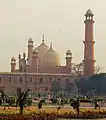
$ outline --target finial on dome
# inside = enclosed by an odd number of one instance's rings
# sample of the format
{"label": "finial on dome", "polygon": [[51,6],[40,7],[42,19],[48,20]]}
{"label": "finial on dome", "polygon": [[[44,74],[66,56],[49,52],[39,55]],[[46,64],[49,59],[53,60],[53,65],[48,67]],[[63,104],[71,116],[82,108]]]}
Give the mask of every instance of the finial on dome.
{"label": "finial on dome", "polygon": [[42,42],[44,42],[44,33],[42,36]]}
{"label": "finial on dome", "polygon": [[50,48],[52,48],[52,41],[50,44]]}

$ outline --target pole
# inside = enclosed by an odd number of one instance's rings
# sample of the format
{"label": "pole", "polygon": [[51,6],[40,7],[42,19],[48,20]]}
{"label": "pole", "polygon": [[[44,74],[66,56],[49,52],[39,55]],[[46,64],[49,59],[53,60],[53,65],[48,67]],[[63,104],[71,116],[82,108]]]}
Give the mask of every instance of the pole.
{"label": "pole", "polygon": [[26,61],[25,63],[25,71],[24,69],[25,75],[25,91],[27,87],[27,80],[26,76],[27,78],[26,69]]}
{"label": "pole", "polygon": [[37,61],[37,95],[39,98],[39,85],[38,72],[38,59]]}
{"label": "pole", "polygon": [[[57,82],[57,78],[56,80],[57,77],[55,73],[53,74],[54,76],[54,81]],[[57,97],[58,92],[57,88],[58,90],[57,86],[55,92],[56,92],[55,94]]]}

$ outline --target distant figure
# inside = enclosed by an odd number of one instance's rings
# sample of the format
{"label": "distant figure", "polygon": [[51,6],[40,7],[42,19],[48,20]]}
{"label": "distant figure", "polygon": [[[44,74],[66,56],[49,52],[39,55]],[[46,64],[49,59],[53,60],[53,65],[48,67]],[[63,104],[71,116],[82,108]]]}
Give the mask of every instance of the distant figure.
{"label": "distant figure", "polygon": [[76,110],[78,115],[79,115],[79,113],[80,101],[78,97],[75,101],[74,99],[72,103],[71,104],[71,106],[74,107],[72,108]]}
{"label": "distant figure", "polygon": [[49,93],[48,95],[48,100],[52,99],[51,98],[51,95]]}
{"label": "distant figure", "polygon": [[61,108],[61,106],[59,106],[58,105],[57,110],[60,110]]}
{"label": "distant figure", "polygon": [[96,100],[94,103],[94,109],[100,108],[100,106]]}
{"label": "distant figure", "polygon": [[42,109],[42,101],[40,99],[40,102],[38,104],[38,109]]}
{"label": "distant figure", "polygon": [[39,99],[40,97],[40,92],[38,95]]}
{"label": "distant figure", "polygon": [[61,104],[63,107],[64,103],[64,100],[62,98],[61,100]]}

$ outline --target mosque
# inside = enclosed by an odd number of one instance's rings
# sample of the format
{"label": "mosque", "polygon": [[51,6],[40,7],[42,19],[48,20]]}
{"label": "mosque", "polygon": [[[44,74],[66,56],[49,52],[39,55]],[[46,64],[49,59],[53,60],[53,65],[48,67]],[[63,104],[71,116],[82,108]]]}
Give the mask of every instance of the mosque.
{"label": "mosque", "polygon": [[18,72],[22,73],[26,71],[26,72],[31,73],[52,73],[57,74],[55,73],[66,74],[70,74],[71,72],[71,66],[72,54],[70,50],[67,50],[65,60],[66,58],[66,64],[65,66],[61,66],[60,63],[60,58],[58,53],[53,49],[52,44],[51,44],[49,48],[48,44],[47,46],[44,40],[44,34],[43,36],[42,43],[38,46],[34,48],[33,43],[33,41],[31,37],[28,41],[28,56],[26,59],[26,55],[27,54],[23,53],[23,57],[21,59],[21,55],[19,55],[19,69],[16,69],[16,59],[13,57],[11,60],[11,72]]}
{"label": "mosque", "polygon": [[[15,93],[15,92],[18,87],[23,88],[28,88],[33,92],[40,92],[51,93],[51,85],[54,80],[60,81],[59,82],[60,86],[61,84],[62,89],[64,89],[66,82],[66,81],[73,82],[75,78],[76,77],[71,74],[72,72],[72,54],[70,50],[68,50],[67,49],[65,58],[66,62],[65,66],[62,66],[60,62],[60,58],[59,55],[54,49],[51,43],[49,47],[45,42],[44,35],[43,35],[41,44],[38,46],[34,47],[32,38],[29,38],[28,43],[28,53],[23,53],[23,55],[22,57],[19,53],[18,60],[18,69],[16,69],[16,65],[17,63],[15,58],[13,57],[12,56],[11,63],[11,72],[5,73],[0,73],[0,88],[4,89],[6,93]],[[83,42],[84,44],[84,61],[83,59],[84,67],[84,77],[86,77],[90,76],[94,74],[95,61],[94,56],[94,44],[93,25],[94,22],[93,17],[94,15],[90,9],[86,11],[85,18],[85,22],[84,20],[85,26],[85,41]]]}

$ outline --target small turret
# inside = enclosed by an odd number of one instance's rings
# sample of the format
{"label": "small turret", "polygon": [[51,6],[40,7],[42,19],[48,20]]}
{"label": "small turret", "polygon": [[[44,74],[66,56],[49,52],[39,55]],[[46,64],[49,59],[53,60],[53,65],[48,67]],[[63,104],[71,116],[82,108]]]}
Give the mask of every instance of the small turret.
{"label": "small turret", "polygon": [[86,12],[86,15],[90,15],[90,16],[94,14],[92,12],[89,8]]}
{"label": "small turret", "polygon": [[72,54],[70,50],[67,50],[66,55],[66,66],[69,70],[69,72],[71,72],[72,60]]}
{"label": "small turret", "polygon": [[26,57],[26,54],[24,52],[23,54],[23,59],[27,58]]}
{"label": "small turret", "polygon": [[11,59],[11,64],[10,62],[11,66],[11,72],[15,72],[16,68],[16,60],[13,56]]}
{"label": "small turret", "polygon": [[66,57],[68,57],[72,58],[72,54],[70,50],[67,50],[66,55]]}
{"label": "small turret", "polygon": [[18,57],[20,61],[21,58],[21,55],[19,53]]}
{"label": "small turret", "polygon": [[30,37],[28,41],[28,46],[33,46],[33,41],[31,37]]}
{"label": "small turret", "polygon": [[33,71],[36,71],[37,73],[39,61],[38,54],[38,50],[36,49],[33,50],[32,59],[32,65]]}
{"label": "small turret", "polygon": [[28,43],[28,61],[32,56],[33,46],[33,42],[32,38],[29,38]]}
{"label": "small turret", "polygon": [[93,21],[94,23],[93,18],[94,15],[90,9],[89,9],[87,10],[85,15],[86,19],[85,21]]}
{"label": "small turret", "polygon": [[38,57],[38,51],[39,50],[35,49],[34,48],[32,56],[34,56]]}
{"label": "small turret", "polygon": [[15,61],[17,60],[13,57],[12,56],[11,61]]}

